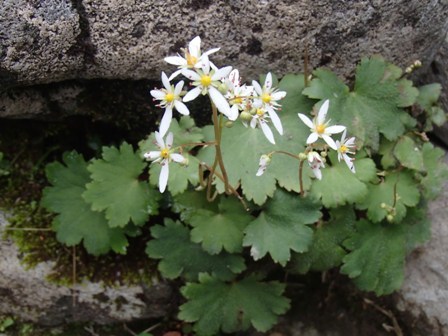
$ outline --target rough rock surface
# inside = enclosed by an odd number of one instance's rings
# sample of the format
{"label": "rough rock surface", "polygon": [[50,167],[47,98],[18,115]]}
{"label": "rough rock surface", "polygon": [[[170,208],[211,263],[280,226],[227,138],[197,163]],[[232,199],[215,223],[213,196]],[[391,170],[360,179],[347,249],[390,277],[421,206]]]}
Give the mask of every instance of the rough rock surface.
{"label": "rough rock surface", "polygon": [[[398,310],[409,312],[415,319],[416,323],[415,327],[416,331],[415,335],[448,335],[448,316],[447,312],[448,302],[448,227],[447,223],[448,215],[448,180],[444,185],[443,193],[435,200],[429,203],[429,213],[432,224],[432,238],[421,248],[413,252],[410,256],[406,266],[406,272],[404,284],[402,288],[398,293]],[[448,156],[446,156],[446,162],[448,162]]]}
{"label": "rough rock surface", "polygon": [[387,59],[405,67],[417,59],[432,60],[444,38],[447,28],[448,3],[444,1],[396,0],[327,1],[291,0],[270,1],[260,0],[239,1],[227,0],[173,0],[161,1],[107,0],[51,0],[45,1],[3,0],[0,12],[0,66],[3,84],[13,85],[46,83],[75,78],[158,79],[162,69],[168,69],[162,58],[175,53],[196,35],[202,36],[205,48],[220,46],[223,50],[214,58],[217,64],[237,66],[245,78],[257,78],[259,74],[270,70],[280,75],[302,70],[304,47],[308,48],[312,66],[326,65],[345,75],[352,71],[355,63],[363,56],[380,53]]}
{"label": "rough rock surface", "polygon": [[[104,286],[100,283],[92,283],[88,282],[77,285],[72,289],[50,283],[44,279],[51,271],[51,263],[41,263],[36,268],[26,269],[20,262],[20,256],[17,248],[12,241],[0,240],[0,314],[12,315],[20,319],[46,325],[56,325],[69,322],[92,321],[99,323],[124,322],[137,319],[163,317],[166,313],[170,306],[171,289],[168,285],[161,283],[150,287],[142,286],[118,286],[113,288]],[[7,225],[5,214],[0,211],[0,234],[4,233],[3,228]],[[73,293],[76,298],[75,305],[73,305]]]}

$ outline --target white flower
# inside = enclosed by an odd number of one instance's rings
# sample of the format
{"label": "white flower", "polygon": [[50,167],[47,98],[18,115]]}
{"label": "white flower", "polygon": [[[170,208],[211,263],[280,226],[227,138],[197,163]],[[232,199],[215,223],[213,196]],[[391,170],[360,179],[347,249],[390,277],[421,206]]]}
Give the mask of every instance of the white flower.
{"label": "white flower", "polygon": [[283,128],[279,118],[275,111],[280,105],[277,101],[285,97],[287,92],[283,91],[279,91],[275,88],[272,87],[272,77],[271,73],[268,73],[265,80],[263,87],[256,81],[252,81],[252,84],[257,95],[257,96],[254,100],[254,107],[261,107],[265,108],[269,115],[274,125],[274,126],[281,135],[283,134]]}
{"label": "white flower", "polygon": [[271,157],[270,155],[262,154],[259,161],[259,166],[256,176],[261,176],[265,171],[268,165],[269,165],[271,161]]}
{"label": "white flower", "polygon": [[267,118],[269,118],[270,117],[266,115],[266,113],[262,108],[258,108],[256,111],[255,115],[253,115],[251,120],[250,123],[250,128],[254,128],[258,125],[259,125],[263,132],[263,133],[270,143],[275,144],[275,142],[273,134],[268,124]]}
{"label": "white flower", "polygon": [[155,99],[160,101],[159,107],[165,108],[165,112],[162,118],[159,131],[162,138],[166,133],[169,128],[172,118],[172,112],[174,108],[180,113],[184,115],[189,115],[189,111],[186,105],[181,101],[180,94],[184,85],[184,81],[181,81],[174,86],[170,84],[170,82],[168,78],[163,71],[161,76],[164,89],[158,90],[151,90],[151,94]]}
{"label": "white flower", "polygon": [[322,105],[319,110],[318,115],[311,121],[305,114],[297,113],[300,118],[305,124],[306,126],[310,127],[310,131],[312,132],[309,136],[306,142],[308,144],[313,143],[319,139],[317,138],[322,138],[332,149],[337,150],[336,144],[330,136],[333,134],[339,133],[344,131],[346,127],[338,125],[332,126],[328,126],[330,121],[325,121],[329,106],[329,100],[326,100]]}
{"label": "white flower", "polygon": [[169,173],[169,162],[173,161],[184,164],[186,163],[186,159],[181,155],[176,153],[172,153],[171,149],[173,142],[173,133],[169,132],[166,138],[166,141],[164,141],[160,133],[156,131],[155,133],[156,143],[160,150],[161,151],[152,151],[144,153],[144,157],[149,160],[153,161],[153,163],[158,162],[160,163],[162,167],[159,177],[159,189],[162,194],[165,190],[167,185]]}
{"label": "white flower", "polygon": [[196,36],[193,40],[189,42],[188,48],[183,49],[185,57],[179,55],[166,57],[163,59],[170,64],[177,65],[180,70],[176,71],[170,76],[170,80],[171,80],[181,73],[181,69],[188,68],[199,68],[203,67],[206,62],[208,62],[208,55],[218,51],[221,48],[214,48],[209,50],[202,54],[201,53],[201,40],[199,36]]}
{"label": "white flower", "polygon": [[196,99],[202,92],[203,95],[208,94],[210,98],[219,111],[228,117],[232,121],[237,120],[238,114],[231,110],[227,100],[217,88],[222,84],[221,80],[227,76],[231,71],[233,67],[229,66],[219,69],[211,69],[209,61],[199,70],[194,71],[189,69],[183,69],[181,74],[193,81],[192,85],[196,87],[191,90],[184,96],[183,101],[186,102]]}
{"label": "white flower", "polygon": [[342,158],[343,159],[349,168],[354,174],[355,172],[354,162],[353,164],[354,159],[349,157],[347,154],[355,154],[354,151],[350,151],[356,149],[355,142],[355,137],[352,137],[348,139],[345,139],[346,135],[346,130],[344,130],[341,137],[341,141],[336,140],[336,144],[338,153],[338,158],[339,162]]}
{"label": "white flower", "polygon": [[240,85],[239,70],[235,69],[231,71],[228,77],[223,79],[223,84],[226,93],[224,97],[228,100],[231,110],[231,115],[233,116],[239,114],[239,111],[250,109],[252,105],[251,98],[254,90],[252,86]]}
{"label": "white flower", "polygon": [[322,179],[322,173],[319,168],[325,168],[324,162],[321,156],[316,152],[312,151],[307,154],[308,163],[315,177],[320,180]]}

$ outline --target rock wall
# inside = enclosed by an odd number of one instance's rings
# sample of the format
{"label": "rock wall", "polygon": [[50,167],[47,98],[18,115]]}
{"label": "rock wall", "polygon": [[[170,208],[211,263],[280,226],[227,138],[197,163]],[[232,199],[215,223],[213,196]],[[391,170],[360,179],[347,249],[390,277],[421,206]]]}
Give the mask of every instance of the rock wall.
{"label": "rock wall", "polygon": [[[221,47],[221,51],[214,58],[217,64],[237,67],[246,79],[251,80],[268,71],[281,75],[286,73],[303,71],[304,50],[307,46],[312,67],[327,66],[347,77],[351,74],[357,61],[363,56],[379,53],[389,60],[405,67],[418,58],[428,65],[440,47],[448,28],[448,1],[392,0],[326,1],[322,0],[277,1],[255,0],[242,1],[224,0],[137,1],[133,0],[50,0],[40,1],[18,0],[3,0],[0,9],[0,117],[26,116],[17,104],[8,103],[10,88],[73,80],[98,78],[135,80],[140,79],[158,80],[161,70],[171,71],[162,58],[174,54],[196,35],[202,36],[204,48]],[[26,101],[32,96],[28,91],[23,95],[15,90],[13,99]]]}

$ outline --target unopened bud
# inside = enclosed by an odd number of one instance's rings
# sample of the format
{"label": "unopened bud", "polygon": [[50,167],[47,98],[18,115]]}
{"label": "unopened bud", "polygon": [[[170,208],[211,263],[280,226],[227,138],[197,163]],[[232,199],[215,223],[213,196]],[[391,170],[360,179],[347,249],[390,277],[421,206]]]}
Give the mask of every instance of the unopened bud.
{"label": "unopened bud", "polygon": [[394,220],[394,216],[392,214],[388,214],[386,217],[387,221],[390,223],[392,223]]}
{"label": "unopened bud", "polygon": [[380,207],[383,209],[385,209],[387,206],[384,202],[380,204]]}
{"label": "unopened bud", "polygon": [[180,164],[183,166],[188,166],[189,163],[189,159],[188,158],[184,158],[184,159]]}
{"label": "unopened bud", "polygon": [[301,154],[300,152],[298,156],[301,161],[303,161],[307,159],[307,155],[306,154],[302,152]]}
{"label": "unopened bud", "polygon": [[226,128],[230,128],[233,127],[234,123],[231,121],[229,120],[225,122],[225,126]]}
{"label": "unopened bud", "polygon": [[323,158],[327,157],[327,153],[328,152],[324,151],[320,153],[320,156]]}
{"label": "unopened bud", "polygon": [[252,119],[252,115],[249,113],[245,111],[244,111],[242,112],[241,112],[239,116],[240,118],[241,119],[245,121],[250,121]]}

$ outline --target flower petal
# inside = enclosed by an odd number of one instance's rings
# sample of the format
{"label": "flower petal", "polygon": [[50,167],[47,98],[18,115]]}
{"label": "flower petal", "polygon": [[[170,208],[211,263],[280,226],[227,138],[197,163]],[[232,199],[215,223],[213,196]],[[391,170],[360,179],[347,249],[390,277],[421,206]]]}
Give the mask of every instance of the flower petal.
{"label": "flower petal", "polygon": [[322,137],[324,140],[332,149],[337,150],[337,147],[335,141],[329,136],[325,134],[322,134]]}
{"label": "flower petal", "polygon": [[[344,144],[344,142],[346,135],[346,130],[345,128],[341,136],[341,144]],[[339,144],[338,147],[339,149]]]}
{"label": "flower petal", "polygon": [[273,134],[271,130],[267,124],[266,122],[261,121],[260,124],[262,130],[265,136],[268,140],[270,142],[273,144],[275,144],[275,142]]}
{"label": "flower petal", "polygon": [[174,105],[177,111],[183,115],[188,115],[190,114],[189,110],[185,104],[180,101],[176,100],[174,101]]}
{"label": "flower petal", "polygon": [[220,47],[216,48],[213,48],[203,53],[201,57],[206,56],[207,56],[220,50]]}
{"label": "flower petal", "polygon": [[169,132],[166,138],[166,146],[169,150],[172,146],[173,142],[173,133],[171,132]]}
{"label": "flower petal", "polygon": [[258,95],[261,95],[263,91],[262,90],[261,86],[260,85],[257,81],[253,80],[252,82],[252,86],[253,86],[255,90]]}
{"label": "flower petal", "polygon": [[201,88],[199,87],[195,87],[195,88],[191,90],[183,97],[183,101],[186,102],[192,101],[193,100],[198,97],[201,92]]}
{"label": "flower petal", "polygon": [[227,77],[232,70],[232,66],[228,66],[221,68],[216,71],[211,78],[213,82],[214,81],[217,81],[222,79],[223,78]]}
{"label": "flower petal", "polygon": [[165,143],[163,139],[161,134],[159,132],[155,131],[155,137],[158,147],[162,149],[165,148]]}
{"label": "flower petal", "polygon": [[213,87],[209,87],[209,88],[208,92],[211,99],[215,105],[217,107],[218,111],[222,113],[228,117],[232,114],[231,113],[230,107],[228,102],[225,98],[217,89]]}
{"label": "flower petal", "polygon": [[164,58],[164,61],[170,64],[180,66],[186,65],[187,63],[186,59],[183,58],[179,56],[169,56]]}
{"label": "flower petal", "polygon": [[344,154],[342,154],[344,160],[351,172],[355,173],[355,168],[352,160],[348,155]]}
{"label": "flower petal", "polygon": [[160,90],[151,90],[150,93],[155,99],[160,100],[164,99],[166,95],[166,93]]}
{"label": "flower petal", "polygon": [[311,133],[307,139],[306,143],[309,144],[316,142],[318,139],[319,138],[317,133],[313,132],[314,133]]}
{"label": "flower petal", "polygon": [[174,153],[170,155],[171,159],[176,162],[179,163],[181,163],[185,162],[185,158],[180,154]]}
{"label": "flower petal", "polygon": [[196,36],[193,40],[189,42],[189,47],[188,45],[189,52],[192,56],[197,57],[199,57],[200,50],[201,40],[199,36]]}
{"label": "flower petal", "polygon": [[269,115],[271,119],[274,126],[280,135],[283,135],[283,129],[281,121],[279,117],[276,112],[272,109],[267,109]]}
{"label": "flower petal", "polygon": [[164,71],[163,73],[162,71],[161,80],[162,78],[162,82],[166,90],[169,92],[171,91],[171,85],[167,76]]}
{"label": "flower petal", "polygon": [[317,124],[324,124],[325,122],[325,121],[329,106],[329,100],[327,99],[321,106],[318,113],[317,120]]}
{"label": "flower petal", "polygon": [[337,125],[333,125],[335,126],[330,126],[325,128],[325,133],[329,135],[331,134],[335,134],[343,132],[346,128],[345,126]]}
{"label": "flower petal", "polygon": [[172,108],[168,107],[167,107],[160,123],[159,132],[161,137],[165,136],[165,135],[169,128],[171,123],[172,117]]}
{"label": "flower petal", "polygon": [[174,94],[175,96],[179,96],[182,90],[184,85],[184,81],[181,81],[177,83],[174,90]]}
{"label": "flower petal", "polygon": [[234,121],[238,118],[239,114],[239,112],[238,105],[233,105],[230,110],[230,112],[228,116],[229,120]]}
{"label": "flower petal", "polygon": [[143,155],[145,159],[154,160],[160,157],[161,152],[159,151],[152,151],[144,153],[144,155]]}
{"label": "flower petal", "polygon": [[172,80],[180,74],[182,73],[182,69],[180,69],[174,72],[174,73],[170,75],[169,79],[170,81]]}
{"label": "flower petal", "polygon": [[320,171],[320,167],[318,166],[314,166],[313,168],[312,166],[312,171],[315,177],[320,180],[322,179],[322,172]]}
{"label": "flower petal", "polygon": [[275,92],[271,94],[272,99],[274,100],[278,100],[282,99],[286,96],[287,92],[283,91],[277,91],[279,92]]}
{"label": "flower petal", "polygon": [[306,116],[306,115],[299,113],[298,114],[299,118],[301,119],[303,123],[311,129],[315,129],[313,128],[315,127],[311,119]]}
{"label": "flower petal", "polygon": [[186,77],[191,80],[195,80],[199,81],[201,78],[201,76],[196,72],[192,70],[188,69],[182,69],[181,73]]}
{"label": "flower petal", "polygon": [[270,90],[272,86],[272,74],[269,72],[266,77],[265,79],[264,86],[266,89]]}
{"label": "flower petal", "polygon": [[163,161],[159,177],[159,190],[162,194],[165,190],[167,185],[169,173],[169,166],[167,161]]}

